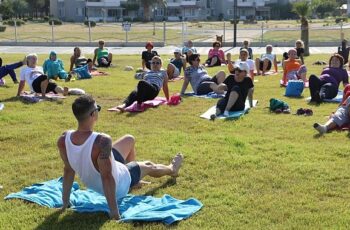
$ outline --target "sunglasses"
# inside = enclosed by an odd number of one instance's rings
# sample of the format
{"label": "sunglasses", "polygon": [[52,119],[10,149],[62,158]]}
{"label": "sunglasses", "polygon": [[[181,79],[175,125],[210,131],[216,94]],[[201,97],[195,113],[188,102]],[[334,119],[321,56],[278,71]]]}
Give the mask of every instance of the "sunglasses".
{"label": "sunglasses", "polygon": [[100,105],[96,105],[96,109],[95,107],[94,110],[90,113],[91,117],[95,111],[96,111],[100,112],[101,110],[101,106]]}
{"label": "sunglasses", "polygon": [[162,63],[160,62],[151,62],[152,65],[160,65]]}

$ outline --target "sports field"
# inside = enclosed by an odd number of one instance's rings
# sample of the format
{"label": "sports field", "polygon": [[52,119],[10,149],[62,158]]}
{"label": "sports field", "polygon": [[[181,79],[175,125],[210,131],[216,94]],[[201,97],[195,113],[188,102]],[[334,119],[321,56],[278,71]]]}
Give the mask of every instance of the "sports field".
{"label": "sports field", "polygon": [[[305,99],[310,93],[306,88],[302,98],[287,98],[283,96],[285,90],[279,86],[280,73],[274,76],[256,77],[254,99],[258,100],[260,104],[241,119],[233,121],[217,120],[213,123],[198,116],[216,103],[215,99],[184,98],[180,105],[172,107],[166,105],[137,114],[122,114],[107,112],[107,108],[118,105],[135,86],[134,72],[122,71],[127,64],[138,68],[141,64],[140,57],[136,55],[115,56],[114,62],[117,66],[107,70],[111,76],[71,82],[58,82],[63,86],[83,88],[94,97],[102,108],[95,130],[109,134],[114,140],[127,133],[134,135],[137,141],[137,158],[142,160],[146,159],[167,164],[175,153],[181,152],[186,156],[176,184],[167,185],[167,178],[156,179],[145,178],[153,183],[133,192],[137,194],[149,194],[157,197],[168,194],[180,199],[194,197],[200,200],[204,205],[203,209],[190,218],[170,227],[180,229],[346,229],[350,226],[349,202],[350,198],[349,132],[333,132],[320,137],[312,127],[314,122],[324,122],[337,105],[324,103],[318,106],[307,103]],[[2,198],[12,192],[16,192],[29,185],[62,176],[63,168],[56,146],[57,139],[63,131],[76,128],[76,123],[71,111],[71,105],[76,97],[71,96],[61,102],[42,102],[35,104],[25,104],[15,97],[18,88],[6,76],[7,86],[0,88],[0,102],[5,104],[4,110],[0,111],[0,169],[1,173],[0,184],[4,187],[0,192]],[[4,201],[0,198],[0,229],[132,229],[136,228],[155,229],[165,229],[164,224],[152,223],[120,224],[109,220],[108,216],[102,213],[88,214],[79,214],[69,211],[61,214],[56,210],[46,208],[19,200]],[[269,98],[278,98],[287,102],[291,107],[293,114],[299,108],[311,108],[315,114],[309,117],[283,114],[271,114],[268,110]],[[318,55],[305,58],[309,73],[320,74],[322,67],[310,65],[317,60],[328,61],[328,55]],[[24,54],[9,55],[1,54],[5,64],[23,59]],[[182,81],[169,83],[170,94],[180,91]],[[208,70],[212,74],[221,69],[227,71],[226,67],[216,67]],[[60,55],[67,67],[69,55]],[[47,55],[39,55],[39,63],[43,63]],[[163,60],[168,63],[170,57],[163,56]]]}

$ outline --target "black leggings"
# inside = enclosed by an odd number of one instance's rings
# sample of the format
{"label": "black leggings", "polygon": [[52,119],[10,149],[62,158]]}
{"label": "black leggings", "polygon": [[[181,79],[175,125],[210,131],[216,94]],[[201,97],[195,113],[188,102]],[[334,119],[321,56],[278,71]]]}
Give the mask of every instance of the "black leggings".
{"label": "black leggings", "polygon": [[136,89],[130,93],[128,97],[126,98],[124,102],[126,105],[126,107],[131,106],[129,105],[133,104],[136,100],[138,104],[140,104],[145,101],[154,99],[159,94],[159,90],[157,86],[149,83],[143,80],[140,80],[138,84]]}
{"label": "black leggings", "polygon": [[337,85],[320,80],[317,76],[313,75],[310,75],[309,82],[309,87],[311,96],[311,100],[315,101],[320,100],[322,101],[324,99],[332,99],[337,96],[338,92],[338,88]]}

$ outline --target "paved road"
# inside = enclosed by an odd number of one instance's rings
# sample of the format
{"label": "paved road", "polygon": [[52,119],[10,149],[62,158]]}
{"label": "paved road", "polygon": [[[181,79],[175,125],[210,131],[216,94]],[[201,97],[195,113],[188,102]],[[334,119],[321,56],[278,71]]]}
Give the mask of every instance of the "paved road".
{"label": "paved road", "polygon": [[[73,53],[73,47],[26,47],[18,46],[14,47],[6,46],[0,46],[0,53],[29,53],[48,54],[51,50],[55,50],[57,52],[61,54],[69,54]],[[109,47],[109,49],[112,53],[116,55],[121,54],[140,54],[145,49],[142,47]],[[337,51],[337,47],[310,47],[310,54],[329,54],[333,53]],[[168,46],[164,47],[155,48],[159,54],[172,54],[175,47],[173,46]],[[278,54],[282,54],[287,51],[288,51],[289,47],[274,47],[274,53]],[[210,47],[196,47],[198,52],[203,55],[207,55],[208,51],[209,51]],[[265,47],[252,47],[254,54],[260,54],[265,52]],[[89,55],[93,54],[94,48],[90,47],[81,47],[84,54],[89,54]],[[239,48],[223,47],[224,51],[228,51],[234,54],[238,54]]]}

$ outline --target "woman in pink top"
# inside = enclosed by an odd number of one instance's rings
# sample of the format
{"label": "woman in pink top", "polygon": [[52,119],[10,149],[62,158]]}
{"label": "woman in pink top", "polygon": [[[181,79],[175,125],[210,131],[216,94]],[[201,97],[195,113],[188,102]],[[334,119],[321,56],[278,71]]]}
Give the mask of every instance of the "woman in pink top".
{"label": "woman in pink top", "polygon": [[220,66],[223,62],[224,63],[226,64],[225,57],[223,50],[220,49],[221,45],[222,44],[218,41],[215,41],[213,44],[213,48],[209,50],[208,54],[208,58],[206,61],[206,65],[207,63],[208,67],[216,66]]}

